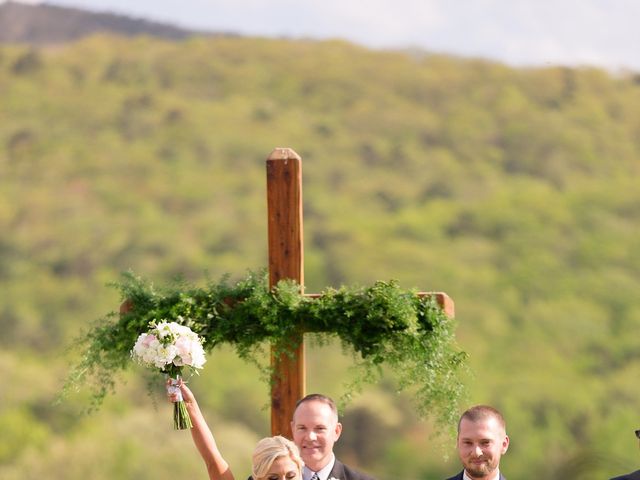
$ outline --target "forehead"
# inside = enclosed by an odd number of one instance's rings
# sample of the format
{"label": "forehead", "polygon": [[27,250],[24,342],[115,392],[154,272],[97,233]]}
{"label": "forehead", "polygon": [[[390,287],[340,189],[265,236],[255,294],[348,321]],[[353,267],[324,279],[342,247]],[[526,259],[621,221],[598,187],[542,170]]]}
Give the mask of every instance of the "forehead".
{"label": "forehead", "polygon": [[273,474],[277,474],[286,473],[292,471],[298,471],[298,465],[288,456],[282,456],[275,459],[268,471],[266,475]]}
{"label": "forehead", "polygon": [[504,429],[498,420],[492,416],[474,421],[464,418],[460,424],[460,430],[458,436],[459,438],[470,439],[478,439],[487,438],[494,439],[505,435]]}
{"label": "forehead", "polygon": [[293,419],[294,423],[306,423],[327,424],[338,421],[335,414],[329,405],[323,402],[315,400],[304,402],[298,406],[294,413]]}

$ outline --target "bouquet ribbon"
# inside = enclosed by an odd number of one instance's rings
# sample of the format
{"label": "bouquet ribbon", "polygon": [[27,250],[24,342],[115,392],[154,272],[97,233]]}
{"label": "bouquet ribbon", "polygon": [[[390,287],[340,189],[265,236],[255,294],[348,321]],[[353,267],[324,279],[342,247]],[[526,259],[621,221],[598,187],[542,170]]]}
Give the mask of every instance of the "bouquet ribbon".
{"label": "bouquet ribbon", "polygon": [[178,387],[179,381],[179,377],[177,378],[170,378],[170,383],[166,387],[167,393],[174,398],[173,403],[183,401],[182,394],[179,385]]}
{"label": "bouquet ribbon", "polygon": [[179,387],[180,376],[178,374],[175,378],[171,377],[169,382],[166,387],[168,394],[175,398],[173,401],[174,409],[174,429],[179,430],[189,429],[193,426]]}

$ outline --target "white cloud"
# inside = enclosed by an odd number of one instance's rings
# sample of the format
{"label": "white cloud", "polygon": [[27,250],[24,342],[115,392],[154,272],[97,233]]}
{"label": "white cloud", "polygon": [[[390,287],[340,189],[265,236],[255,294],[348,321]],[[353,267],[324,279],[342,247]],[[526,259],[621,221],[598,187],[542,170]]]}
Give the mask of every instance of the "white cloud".
{"label": "white cloud", "polygon": [[640,71],[640,56],[636,53],[640,41],[640,30],[634,26],[640,16],[640,1],[636,0],[364,0],[360,1],[330,0],[188,0],[174,1],[138,0],[50,0],[59,3],[101,10],[113,9],[117,12],[191,27],[254,35],[324,38],[342,38],[376,48],[418,46],[428,50],[473,56],[482,56],[519,65],[554,63],[578,64],[589,63],[610,67],[625,65]]}

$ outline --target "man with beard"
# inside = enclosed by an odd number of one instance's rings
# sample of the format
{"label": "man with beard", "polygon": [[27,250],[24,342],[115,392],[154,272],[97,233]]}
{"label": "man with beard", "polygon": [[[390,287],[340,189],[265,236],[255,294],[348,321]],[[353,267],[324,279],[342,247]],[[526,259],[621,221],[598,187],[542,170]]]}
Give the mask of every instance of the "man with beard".
{"label": "man with beard", "polygon": [[462,472],[447,480],[505,480],[499,469],[500,458],[507,451],[509,444],[509,438],[506,433],[505,421],[501,413],[494,408],[486,405],[479,405],[470,408],[461,415],[458,425],[457,448],[459,456],[464,468]]}
{"label": "man with beard", "polygon": [[[611,479],[612,480],[640,480],[640,470],[635,471],[629,474],[616,477]],[[640,439],[640,430],[635,430],[635,434],[638,439]]]}

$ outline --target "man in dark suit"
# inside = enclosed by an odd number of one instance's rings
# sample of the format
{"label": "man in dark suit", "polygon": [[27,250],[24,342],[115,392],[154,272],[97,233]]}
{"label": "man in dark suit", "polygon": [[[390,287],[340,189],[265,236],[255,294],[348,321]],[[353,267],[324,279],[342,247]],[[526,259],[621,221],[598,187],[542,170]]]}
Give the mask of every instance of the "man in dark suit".
{"label": "man in dark suit", "polygon": [[[640,480],[640,470],[637,470],[637,471],[624,475],[613,478],[610,480]],[[640,439],[640,430],[635,430],[635,434],[638,439]]]}
{"label": "man in dark suit", "polygon": [[462,472],[447,480],[505,480],[499,469],[500,458],[507,451],[509,444],[509,438],[506,433],[506,426],[502,414],[494,408],[486,405],[479,405],[470,408],[462,414],[458,423],[457,450],[464,468]]}
{"label": "man in dark suit", "polygon": [[339,420],[336,406],[332,399],[320,394],[311,394],[298,401],[291,424],[291,429],[294,443],[298,446],[302,458],[305,464],[303,471],[303,480],[374,480],[370,477],[350,468],[339,461],[333,452],[333,446],[340,436],[342,431],[342,426]]}
{"label": "man in dark suit", "polygon": [[640,470],[639,470],[629,474],[616,477],[611,479],[612,480],[640,480]]}

